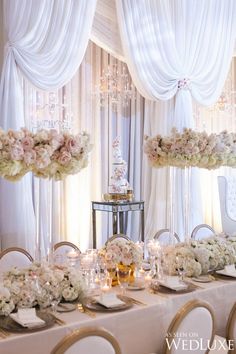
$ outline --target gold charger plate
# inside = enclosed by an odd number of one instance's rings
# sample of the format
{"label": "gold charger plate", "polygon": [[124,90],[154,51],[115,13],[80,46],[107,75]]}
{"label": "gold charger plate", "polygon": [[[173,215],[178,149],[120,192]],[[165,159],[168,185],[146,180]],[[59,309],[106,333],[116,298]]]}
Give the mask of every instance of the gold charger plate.
{"label": "gold charger plate", "polygon": [[151,284],[151,288],[154,292],[158,293],[169,294],[173,294],[177,295],[179,294],[183,294],[195,291],[199,287],[194,284],[190,283],[186,283],[187,287],[187,288],[180,290],[174,290],[164,286],[165,285],[161,285],[157,283],[155,284]]}
{"label": "gold charger plate", "polygon": [[132,300],[125,296],[118,295],[117,297],[122,301],[125,302],[123,303],[125,304],[110,308],[108,308],[106,307],[97,302],[95,299],[90,297],[85,299],[83,303],[83,306],[88,309],[94,311],[103,312],[107,312],[122,311],[130,308],[134,305],[133,304]]}
{"label": "gold charger plate", "polygon": [[0,328],[1,328],[10,332],[14,332],[25,333],[38,331],[46,329],[54,325],[55,321],[55,318],[49,313],[38,311],[37,312],[37,316],[46,322],[44,323],[46,324],[31,328],[21,326],[20,324],[16,322],[9,316],[0,316]]}

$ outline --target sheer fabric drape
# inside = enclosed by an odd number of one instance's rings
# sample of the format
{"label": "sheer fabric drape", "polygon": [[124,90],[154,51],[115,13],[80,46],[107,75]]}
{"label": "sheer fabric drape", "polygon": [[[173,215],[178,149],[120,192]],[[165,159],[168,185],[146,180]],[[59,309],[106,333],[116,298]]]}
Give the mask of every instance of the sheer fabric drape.
{"label": "sheer fabric drape", "polygon": [[[96,4],[96,0],[81,1],[67,0],[57,1],[37,0],[6,0],[4,4],[4,16],[7,42],[5,46],[5,54],[1,77],[0,94],[0,125],[5,129],[18,129],[26,124],[24,119],[23,104],[22,80],[19,71],[36,86],[45,89],[57,88],[69,81],[79,67],[84,55],[90,35]],[[33,207],[31,175],[27,175],[18,182],[14,184],[1,180],[0,185],[1,196],[0,207],[0,232],[3,236],[2,247],[6,248],[11,243],[24,245],[31,253],[34,247],[32,240],[35,234],[35,219]]]}
{"label": "sheer fabric drape", "polygon": [[[141,199],[142,150],[143,140],[143,98],[137,93],[136,100],[132,100],[129,105],[125,108],[118,104],[116,112],[112,109],[112,105],[107,101],[104,108],[100,108],[99,99],[95,94],[95,88],[99,85],[101,73],[107,70],[108,65],[117,64],[118,70],[122,70],[122,63],[94,44],[90,42],[83,60],[78,71],[70,82],[65,85],[63,90],[55,91],[60,104],[64,96],[66,104],[64,115],[72,111],[72,124],[74,132],[85,130],[91,134],[91,141],[93,145],[88,166],[77,175],[68,177],[64,182],[56,182],[56,190],[54,194],[54,241],[67,240],[78,244],[82,251],[92,246],[91,200],[101,200],[102,194],[107,193],[111,171],[112,142],[117,135],[121,136],[122,153],[123,157],[128,163],[127,179],[134,190],[136,199]],[[42,106],[47,102],[47,93],[37,90],[26,82],[25,87],[25,113],[27,124],[30,124],[30,118],[35,110],[37,95],[41,97],[40,101]],[[102,246],[107,239],[112,233],[112,220],[110,214],[97,212],[97,234],[98,246]],[[138,240],[140,218],[138,213],[131,213],[126,221],[127,232],[134,240]],[[44,246],[46,249],[47,237],[44,229]],[[41,210],[45,221],[46,219],[45,211]],[[59,118],[62,112],[58,112]]]}
{"label": "sheer fabric drape", "polygon": [[233,53],[236,33],[236,1],[204,0],[189,0],[163,1],[149,0],[145,1],[139,0],[116,0],[117,14],[124,54],[133,80],[138,90],[145,98],[153,100],[159,99],[167,100],[176,95],[175,112],[172,123],[178,128],[193,127],[192,104],[192,97],[201,104],[208,105],[216,101],[222,89],[229,67]]}

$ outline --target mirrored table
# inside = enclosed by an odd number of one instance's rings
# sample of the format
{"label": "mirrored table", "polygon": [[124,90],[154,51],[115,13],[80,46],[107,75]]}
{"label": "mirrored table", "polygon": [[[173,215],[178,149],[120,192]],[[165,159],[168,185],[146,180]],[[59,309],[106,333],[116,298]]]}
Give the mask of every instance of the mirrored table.
{"label": "mirrored table", "polygon": [[124,234],[124,213],[139,211],[141,220],[141,241],[144,241],[144,201],[125,201],[119,202],[97,201],[92,201],[92,212],[93,234],[93,248],[96,248],[97,243],[96,236],[96,212],[98,211],[112,213],[113,227],[113,234]]}

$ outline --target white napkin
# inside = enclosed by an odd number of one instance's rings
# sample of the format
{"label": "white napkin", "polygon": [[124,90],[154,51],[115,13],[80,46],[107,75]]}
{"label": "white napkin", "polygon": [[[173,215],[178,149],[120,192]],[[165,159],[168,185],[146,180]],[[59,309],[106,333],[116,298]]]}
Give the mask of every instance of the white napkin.
{"label": "white napkin", "polygon": [[38,317],[36,314],[35,308],[28,308],[26,309],[18,309],[18,311],[19,312],[10,314],[10,317],[15,321],[21,325],[21,326],[31,328],[36,327],[40,327],[44,325],[45,323],[45,321]]}
{"label": "white napkin", "polygon": [[125,303],[119,299],[115,293],[110,293],[108,294],[104,294],[100,296],[95,298],[97,303],[98,303],[106,307],[107,308],[111,308],[124,305]]}
{"label": "white napkin", "polygon": [[234,273],[232,274],[236,274],[236,272],[235,265],[233,264],[231,265],[226,265],[224,269],[226,273],[230,274]]}
{"label": "white napkin", "polygon": [[187,289],[188,285],[181,282],[178,277],[173,276],[169,276],[164,280],[158,280],[158,282],[159,284],[168,288],[172,290],[178,291],[182,290]]}

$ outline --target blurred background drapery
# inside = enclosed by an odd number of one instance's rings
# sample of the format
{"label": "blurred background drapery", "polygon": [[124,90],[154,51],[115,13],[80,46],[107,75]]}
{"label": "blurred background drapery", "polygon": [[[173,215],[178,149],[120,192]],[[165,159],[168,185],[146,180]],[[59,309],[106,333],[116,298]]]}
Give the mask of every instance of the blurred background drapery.
{"label": "blurred background drapery", "polygon": [[[124,64],[120,60],[125,58],[118,32],[118,25],[115,10],[115,1],[98,0],[91,36],[92,40],[117,57],[116,59],[96,45],[90,42],[83,60],[77,73],[63,88],[54,91],[59,106],[66,103],[65,111],[70,114],[74,133],[85,129],[91,134],[93,146],[89,166],[78,175],[68,177],[65,182],[57,182],[54,192],[54,241],[65,239],[79,243],[82,249],[91,247],[92,234],[91,225],[91,200],[100,200],[102,193],[107,192],[111,170],[111,142],[117,135],[121,136],[123,158],[128,162],[128,179],[134,190],[135,199],[145,199],[145,237],[151,237],[158,229],[168,227],[169,214],[169,192],[166,169],[154,170],[149,167],[143,153],[143,134],[153,135],[158,133],[167,134],[172,126],[175,98],[168,101],[152,101],[145,99],[137,92],[127,107],[123,107],[119,102],[115,111],[108,100],[104,106],[100,107],[99,98],[94,95],[101,76],[108,66],[115,63],[121,71]],[[32,253],[34,248],[35,219],[33,205],[33,189],[32,178],[29,174],[16,184],[3,181],[8,198],[1,198],[0,229],[3,248],[14,245],[25,247]],[[193,116],[196,129],[201,130],[206,129],[208,133],[215,132],[225,129],[232,131],[236,130],[235,113],[235,65],[233,60],[223,93],[225,93],[225,105],[224,97],[220,97],[214,107],[204,108],[194,104]],[[214,227],[217,231],[221,231],[216,174],[232,174],[234,170],[225,168],[218,171],[200,171],[201,177],[192,184],[192,227],[201,222],[206,222]],[[16,122],[12,121],[9,127],[18,128],[25,125],[30,127],[39,101],[42,106],[48,102],[50,93],[34,88],[22,75],[18,81],[23,89],[24,113]],[[181,176],[177,176],[178,191],[175,215],[177,219],[176,232],[183,237],[183,216],[181,188]],[[98,219],[99,247],[111,232],[111,222],[105,214]],[[139,227],[139,219],[137,215],[129,216],[127,231],[133,239],[138,239]],[[47,234],[44,238],[45,249],[47,242]],[[65,114],[58,110],[55,115]],[[20,195],[15,191],[21,189]],[[201,187],[202,201],[199,192]]]}

